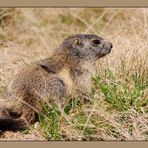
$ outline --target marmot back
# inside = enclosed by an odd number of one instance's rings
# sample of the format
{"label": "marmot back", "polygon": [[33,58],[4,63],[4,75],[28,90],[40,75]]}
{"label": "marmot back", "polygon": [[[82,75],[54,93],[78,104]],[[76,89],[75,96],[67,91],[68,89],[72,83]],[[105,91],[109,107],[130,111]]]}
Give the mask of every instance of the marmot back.
{"label": "marmot back", "polygon": [[70,36],[62,42],[56,50],[52,57],[44,59],[25,68],[18,73],[15,78],[10,85],[8,90],[11,95],[9,95],[10,101],[15,101],[19,100],[19,104],[15,105],[15,104],[10,107],[4,106],[0,108],[0,130],[19,130],[29,128],[29,125],[35,122],[36,113],[39,113],[41,109],[40,102],[43,101],[50,103],[63,102],[64,97],[72,96],[79,97],[83,94],[88,95],[91,91],[91,78],[94,73],[96,68],[95,64],[98,59],[110,53],[112,46],[110,42],[106,41],[102,38],[95,35],[87,34],[78,34]]}

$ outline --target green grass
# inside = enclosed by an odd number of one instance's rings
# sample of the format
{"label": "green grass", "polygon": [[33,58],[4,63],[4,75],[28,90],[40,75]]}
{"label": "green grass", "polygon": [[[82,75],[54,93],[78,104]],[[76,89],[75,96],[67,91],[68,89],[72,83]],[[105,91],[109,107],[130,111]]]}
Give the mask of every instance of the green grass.
{"label": "green grass", "polygon": [[43,130],[43,131],[45,138],[52,140],[59,140],[60,138],[59,128],[60,120],[60,114],[57,110],[56,108],[50,109],[45,105],[43,105],[43,108],[42,113],[45,115],[39,115],[39,119],[41,127]]}
{"label": "green grass", "polygon": [[[133,73],[129,75],[125,75],[122,80],[123,81],[118,81],[118,75],[117,77],[111,69],[106,69],[104,70],[104,75],[102,75],[103,73],[100,73],[93,78],[94,83],[95,85],[95,89],[98,89],[104,96],[105,101],[106,101],[109,103],[108,110],[114,109],[118,111],[125,111],[129,109],[129,108],[133,108],[138,111],[140,111],[140,107],[144,107],[147,106],[147,99],[143,100],[142,100],[144,91],[148,88],[148,84],[147,80],[146,73],[144,73],[144,67],[142,67],[140,68],[137,74],[137,70],[133,72]],[[145,107],[145,112],[147,112],[147,110]],[[102,78],[104,78],[103,82],[102,79]],[[121,76],[123,73],[122,71]]]}

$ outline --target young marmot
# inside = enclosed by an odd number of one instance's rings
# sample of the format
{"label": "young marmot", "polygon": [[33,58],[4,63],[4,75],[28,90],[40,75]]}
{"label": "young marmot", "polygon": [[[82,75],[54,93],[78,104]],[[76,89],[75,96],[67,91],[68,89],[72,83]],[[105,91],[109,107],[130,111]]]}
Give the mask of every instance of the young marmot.
{"label": "young marmot", "polygon": [[46,59],[40,60],[40,61],[29,66],[20,71],[15,77],[10,86],[8,90],[9,94],[10,101],[18,102],[17,101],[19,97],[20,103],[16,104],[9,108],[4,105],[0,107],[0,130],[19,130],[28,128],[30,124],[35,123],[35,116],[37,112],[39,113],[41,109],[40,102],[44,100],[46,102],[52,103],[58,101],[62,102],[63,98],[70,96],[79,96],[79,94],[89,94],[91,91],[91,78],[94,73],[96,68],[95,65],[97,60],[102,57],[110,53],[111,51],[112,45],[110,42],[106,41],[102,38],[95,35],[87,34],[79,34],[70,36],[62,42],[56,50],[52,57]]}

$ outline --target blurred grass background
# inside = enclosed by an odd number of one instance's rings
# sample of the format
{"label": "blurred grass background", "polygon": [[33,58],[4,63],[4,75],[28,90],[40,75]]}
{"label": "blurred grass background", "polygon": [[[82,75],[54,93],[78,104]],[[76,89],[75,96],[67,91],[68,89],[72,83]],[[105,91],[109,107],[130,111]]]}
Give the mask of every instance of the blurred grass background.
{"label": "blurred grass background", "polygon": [[68,36],[77,33],[91,33],[96,34],[112,42],[114,47],[111,54],[99,60],[98,63],[97,73],[92,79],[93,86],[91,95],[87,102],[83,103],[74,98],[69,98],[69,100],[65,106],[64,110],[53,107],[52,109],[45,105],[43,105],[44,116],[39,116],[39,125],[34,127],[29,131],[27,130],[22,133],[14,133],[6,132],[5,139],[28,139],[28,134],[30,139],[40,139],[40,136],[48,140],[148,140],[148,55],[148,8],[126,8],[122,9],[112,8],[0,8],[0,92],[5,92],[10,80],[15,72],[21,67],[23,63],[28,63],[33,62],[51,55],[54,48]]}

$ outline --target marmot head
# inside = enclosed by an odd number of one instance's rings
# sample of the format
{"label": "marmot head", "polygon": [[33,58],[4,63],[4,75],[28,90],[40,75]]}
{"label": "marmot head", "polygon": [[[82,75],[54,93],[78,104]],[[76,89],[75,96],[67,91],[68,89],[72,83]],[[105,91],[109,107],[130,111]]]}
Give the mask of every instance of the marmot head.
{"label": "marmot head", "polygon": [[67,55],[72,59],[80,59],[82,61],[90,61],[94,62],[98,59],[110,53],[111,52],[111,48],[113,47],[112,43],[109,42],[104,40],[104,39],[96,35],[88,34],[78,34],[70,36],[66,39],[65,39],[63,43],[61,44],[66,50]]}

